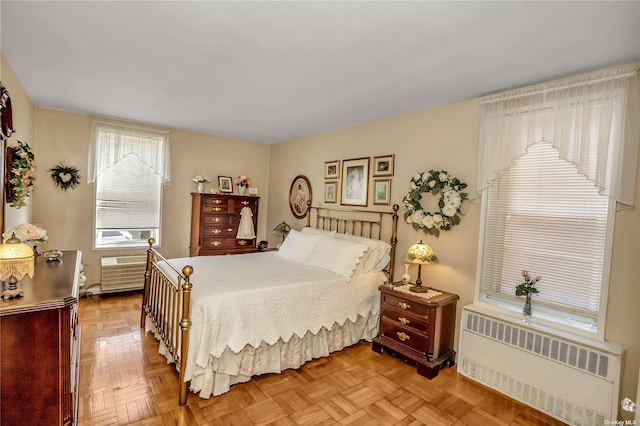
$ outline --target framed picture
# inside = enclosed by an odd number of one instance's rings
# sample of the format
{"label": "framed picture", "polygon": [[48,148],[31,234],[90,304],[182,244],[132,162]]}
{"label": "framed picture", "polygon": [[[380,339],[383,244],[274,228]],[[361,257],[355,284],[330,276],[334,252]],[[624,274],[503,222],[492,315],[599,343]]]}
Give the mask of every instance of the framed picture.
{"label": "framed picture", "polygon": [[225,176],[218,176],[218,185],[222,193],[233,193],[233,182],[231,177]]}
{"label": "framed picture", "polygon": [[391,185],[391,179],[381,179],[377,180],[374,180],[374,198],[373,205],[390,205]]}
{"label": "framed picture", "polygon": [[341,205],[368,206],[368,185],[370,157],[362,158],[343,160],[342,165],[342,172]]}
{"label": "framed picture", "polygon": [[340,161],[338,160],[334,160],[336,161],[331,161],[325,162],[325,179],[339,179],[340,175]]}
{"label": "framed picture", "polygon": [[289,198],[289,202],[290,208],[294,216],[299,219],[305,217],[309,206],[312,200],[312,191],[310,183],[307,177],[303,175],[298,175],[293,180],[290,187]]}
{"label": "framed picture", "polygon": [[256,187],[249,187],[248,190],[248,194],[251,196],[258,196],[258,188]]}
{"label": "framed picture", "polygon": [[338,182],[325,182],[324,201],[326,203],[336,203],[337,201]]}
{"label": "framed picture", "polygon": [[378,156],[374,157],[373,177],[386,176],[394,176],[394,155],[386,155],[384,156]]}

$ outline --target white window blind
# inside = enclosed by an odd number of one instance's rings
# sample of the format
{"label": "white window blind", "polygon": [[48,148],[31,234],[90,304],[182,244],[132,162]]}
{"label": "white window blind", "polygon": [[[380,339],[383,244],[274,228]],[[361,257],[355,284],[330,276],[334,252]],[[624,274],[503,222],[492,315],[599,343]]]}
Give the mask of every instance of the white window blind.
{"label": "white window blind", "polygon": [[597,320],[600,307],[608,229],[609,198],[600,194],[598,188],[577,171],[574,165],[559,157],[557,150],[548,142],[540,142],[529,146],[527,153],[515,160],[515,164],[489,187],[487,195],[480,290],[481,297],[492,297],[504,301],[522,304],[515,296],[515,286],[522,281],[521,270],[528,269],[532,276],[541,275],[542,279],[537,285],[540,291],[534,298],[534,304],[546,306],[552,310],[574,313]]}
{"label": "white window blind", "polygon": [[94,134],[89,167],[94,170],[95,192],[95,225],[94,248],[135,247],[146,246],[148,238],[153,237],[160,244],[160,232],[162,193],[162,183],[168,179],[168,161],[165,157],[168,153],[168,135],[158,131],[151,131],[147,133],[145,128],[118,124],[111,126],[107,123],[98,122],[94,124]]}

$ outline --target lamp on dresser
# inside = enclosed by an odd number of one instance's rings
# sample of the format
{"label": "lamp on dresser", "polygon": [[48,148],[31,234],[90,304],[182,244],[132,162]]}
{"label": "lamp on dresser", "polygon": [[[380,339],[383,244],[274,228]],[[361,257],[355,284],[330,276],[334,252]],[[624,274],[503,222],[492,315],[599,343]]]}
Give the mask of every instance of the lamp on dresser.
{"label": "lamp on dresser", "polygon": [[18,282],[26,275],[33,276],[34,268],[34,254],[33,249],[16,238],[14,233],[5,243],[0,245],[0,279],[7,282],[7,288],[2,291],[2,298],[6,299],[10,299],[23,296],[23,291]]}
{"label": "lamp on dresser", "polygon": [[414,264],[418,264],[418,275],[415,286],[410,287],[410,291],[418,293],[426,293],[430,289],[427,287],[422,287],[421,270],[422,265],[438,263],[438,259],[431,248],[420,240],[420,242],[411,246],[408,250],[403,259],[403,260]]}

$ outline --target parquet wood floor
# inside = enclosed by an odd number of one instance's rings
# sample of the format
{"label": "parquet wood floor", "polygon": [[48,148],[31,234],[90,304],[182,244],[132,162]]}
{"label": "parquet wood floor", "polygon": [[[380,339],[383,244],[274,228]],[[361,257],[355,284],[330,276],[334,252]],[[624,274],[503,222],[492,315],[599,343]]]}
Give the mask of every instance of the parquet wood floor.
{"label": "parquet wood floor", "polygon": [[288,370],[280,375],[270,374],[258,377],[247,383],[236,385],[226,394],[208,400],[190,392],[187,405],[181,408],[177,404],[177,375],[173,366],[157,353],[158,344],[153,336],[144,334],[139,327],[139,317],[141,296],[138,292],[112,296],[95,296],[79,301],[79,320],[82,327],[82,349],[80,375],[79,426],[131,425],[377,425],[562,425],[558,421],[497,393],[457,374],[455,368],[443,369],[435,379],[429,381],[416,373],[416,368],[393,356],[375,354],[368,343],[361,343],[328,357],[312,361],[297,370]]}

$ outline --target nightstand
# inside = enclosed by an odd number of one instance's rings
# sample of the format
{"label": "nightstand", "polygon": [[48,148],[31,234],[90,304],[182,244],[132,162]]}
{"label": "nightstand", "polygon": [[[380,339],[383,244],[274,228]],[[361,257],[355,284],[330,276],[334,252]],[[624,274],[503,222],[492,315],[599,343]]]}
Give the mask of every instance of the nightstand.
{"label": "nightstand", "polygon": [[430,379],[436,377],[440,368],[444,365],[449,366],[455,364],[454,338],[456,311],[456,303],[460,296],[432,288],[432,290],[440,294],[423,293],[419,296],[415,293],[409,293],[395,289],[404,285],[400,282],[396,282],[393,287],[380,286],[381,296],[380,325],[378,335],[373,340],[372,349],[376,352],[381,354],[385,351],[390,354],[400,356],[417,364],[419,374]]}

